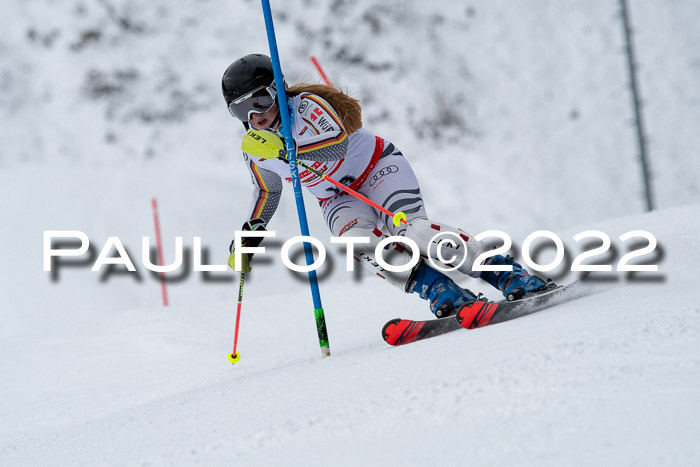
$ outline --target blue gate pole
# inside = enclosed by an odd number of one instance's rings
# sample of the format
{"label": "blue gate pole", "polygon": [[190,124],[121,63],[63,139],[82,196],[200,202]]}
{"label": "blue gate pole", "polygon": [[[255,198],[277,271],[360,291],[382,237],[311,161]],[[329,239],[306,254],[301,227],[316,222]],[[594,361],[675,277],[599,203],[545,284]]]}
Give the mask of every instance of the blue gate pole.
{"label": "blue gate pole", "polygon": [[[292,133],[291,121],[280,63],[269,0],[261,0],[266,27],[276,87],[279,110],[282,122],[282,132],[287,150],[287,157],[291,174],[302,237],[310,235],[296,159],[296,149]],[[331,356],[324,313],[321,301],[316,271],[312,270],[308,274],[312,294],[316,324],[321,351],[323,357]],[[303,242],[307,266],[314,263],[313,251],[309,242]]]}

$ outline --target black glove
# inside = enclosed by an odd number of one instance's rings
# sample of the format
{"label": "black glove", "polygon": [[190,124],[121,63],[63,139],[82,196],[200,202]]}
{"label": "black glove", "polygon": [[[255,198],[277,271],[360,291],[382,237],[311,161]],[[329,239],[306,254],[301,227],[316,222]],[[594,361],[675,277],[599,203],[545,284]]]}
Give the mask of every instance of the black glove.
{"label": "black glove", "polygon": [[[266,231],[266,224],[264,220],[259,218],[249,220],[244,223],[241,229],[243,231]],[[241,242],[242,246],[249,247],[257,247],[262,241],[264,237],[244,237]],[[228,263],[234,270],[236,269],[234,257],[235,239],[231,241],[229,249],[230,255]],[[253,257],[253,253],[245,253],[246,257],[244,261],[247,267]]]}

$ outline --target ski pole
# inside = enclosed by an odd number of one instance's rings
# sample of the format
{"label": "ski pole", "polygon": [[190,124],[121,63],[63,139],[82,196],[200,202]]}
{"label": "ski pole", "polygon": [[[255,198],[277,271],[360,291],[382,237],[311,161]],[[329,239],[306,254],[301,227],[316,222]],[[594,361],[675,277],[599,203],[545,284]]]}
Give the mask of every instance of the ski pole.
{"label": "ski pole", "polygon": [[245,273],[241,270],[240,276],[237,311],[235,328],[233,349],[232,353],[228,354],[228,360],[233,364],[237,363],[241,359],[240,353],[237,352],[237,344],[239,327],[242,304],[242,299],[244,283]]}
{"label": "ski pole", "polygon": [[347,186],[340,183],[316,169],[313,168],[304,162],[297,159],[298,164],[325,180],[351,195],[359,199],[392,218],[394,225],[399,226],[401,223],[406,224],[406,215],[402,212],[398,212],[395,214],[374,202]]}

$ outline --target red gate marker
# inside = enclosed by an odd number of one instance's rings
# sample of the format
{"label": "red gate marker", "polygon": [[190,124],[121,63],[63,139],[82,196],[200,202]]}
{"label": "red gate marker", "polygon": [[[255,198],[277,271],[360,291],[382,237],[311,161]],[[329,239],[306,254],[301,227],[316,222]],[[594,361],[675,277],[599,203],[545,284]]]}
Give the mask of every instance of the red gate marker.
{"label": "red gate marker", "polygon": [[314,56],[311,56],[310,59],[313,64],[314,64],[326,85],[332,86],[332,85],[330,81],[324,72],[321,66],[317,60]]}
{"label": "red gate marker", "polygon": [[[158,210],[156,198],[152,198],[152,203],[156,236],[158,255],[159,266],[163,266],[163,262],[162,245],[159,222]],[[165,279],[165,272],[160,272],[161,280],[161,284],[163,303],[164,306],[168,306],[168,301],[166,284]]]}

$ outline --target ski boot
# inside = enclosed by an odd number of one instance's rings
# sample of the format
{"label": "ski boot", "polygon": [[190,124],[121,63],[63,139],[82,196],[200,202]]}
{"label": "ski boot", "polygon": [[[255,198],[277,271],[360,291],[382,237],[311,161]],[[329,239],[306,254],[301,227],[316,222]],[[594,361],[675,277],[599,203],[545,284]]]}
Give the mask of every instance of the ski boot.
{"label": "ski boot", "polygon": [[509,256],[504,257],[500,255],[495,255],[488,260],[485,264],[490,265],[513,265],[513,271],[485,271],[481,272],[480,278],[501,291],[508,301],[517,300],[521,298],[528,293],[542,291],[556,286],[552,281],[545,281],[538,277],[530,274],[517,263]]}
{"label": "ski boot", "polygon": [[430,308],[437,318],[441,318],[449,316],[465,304],[476,300],[477,298],[471,291],[462,288],[455,284],[451,279],[441,272],[433,269],[422,261],[414,268],[411,277],[408,282],[406,291],[417,293],[424,299],[430,300]]}

